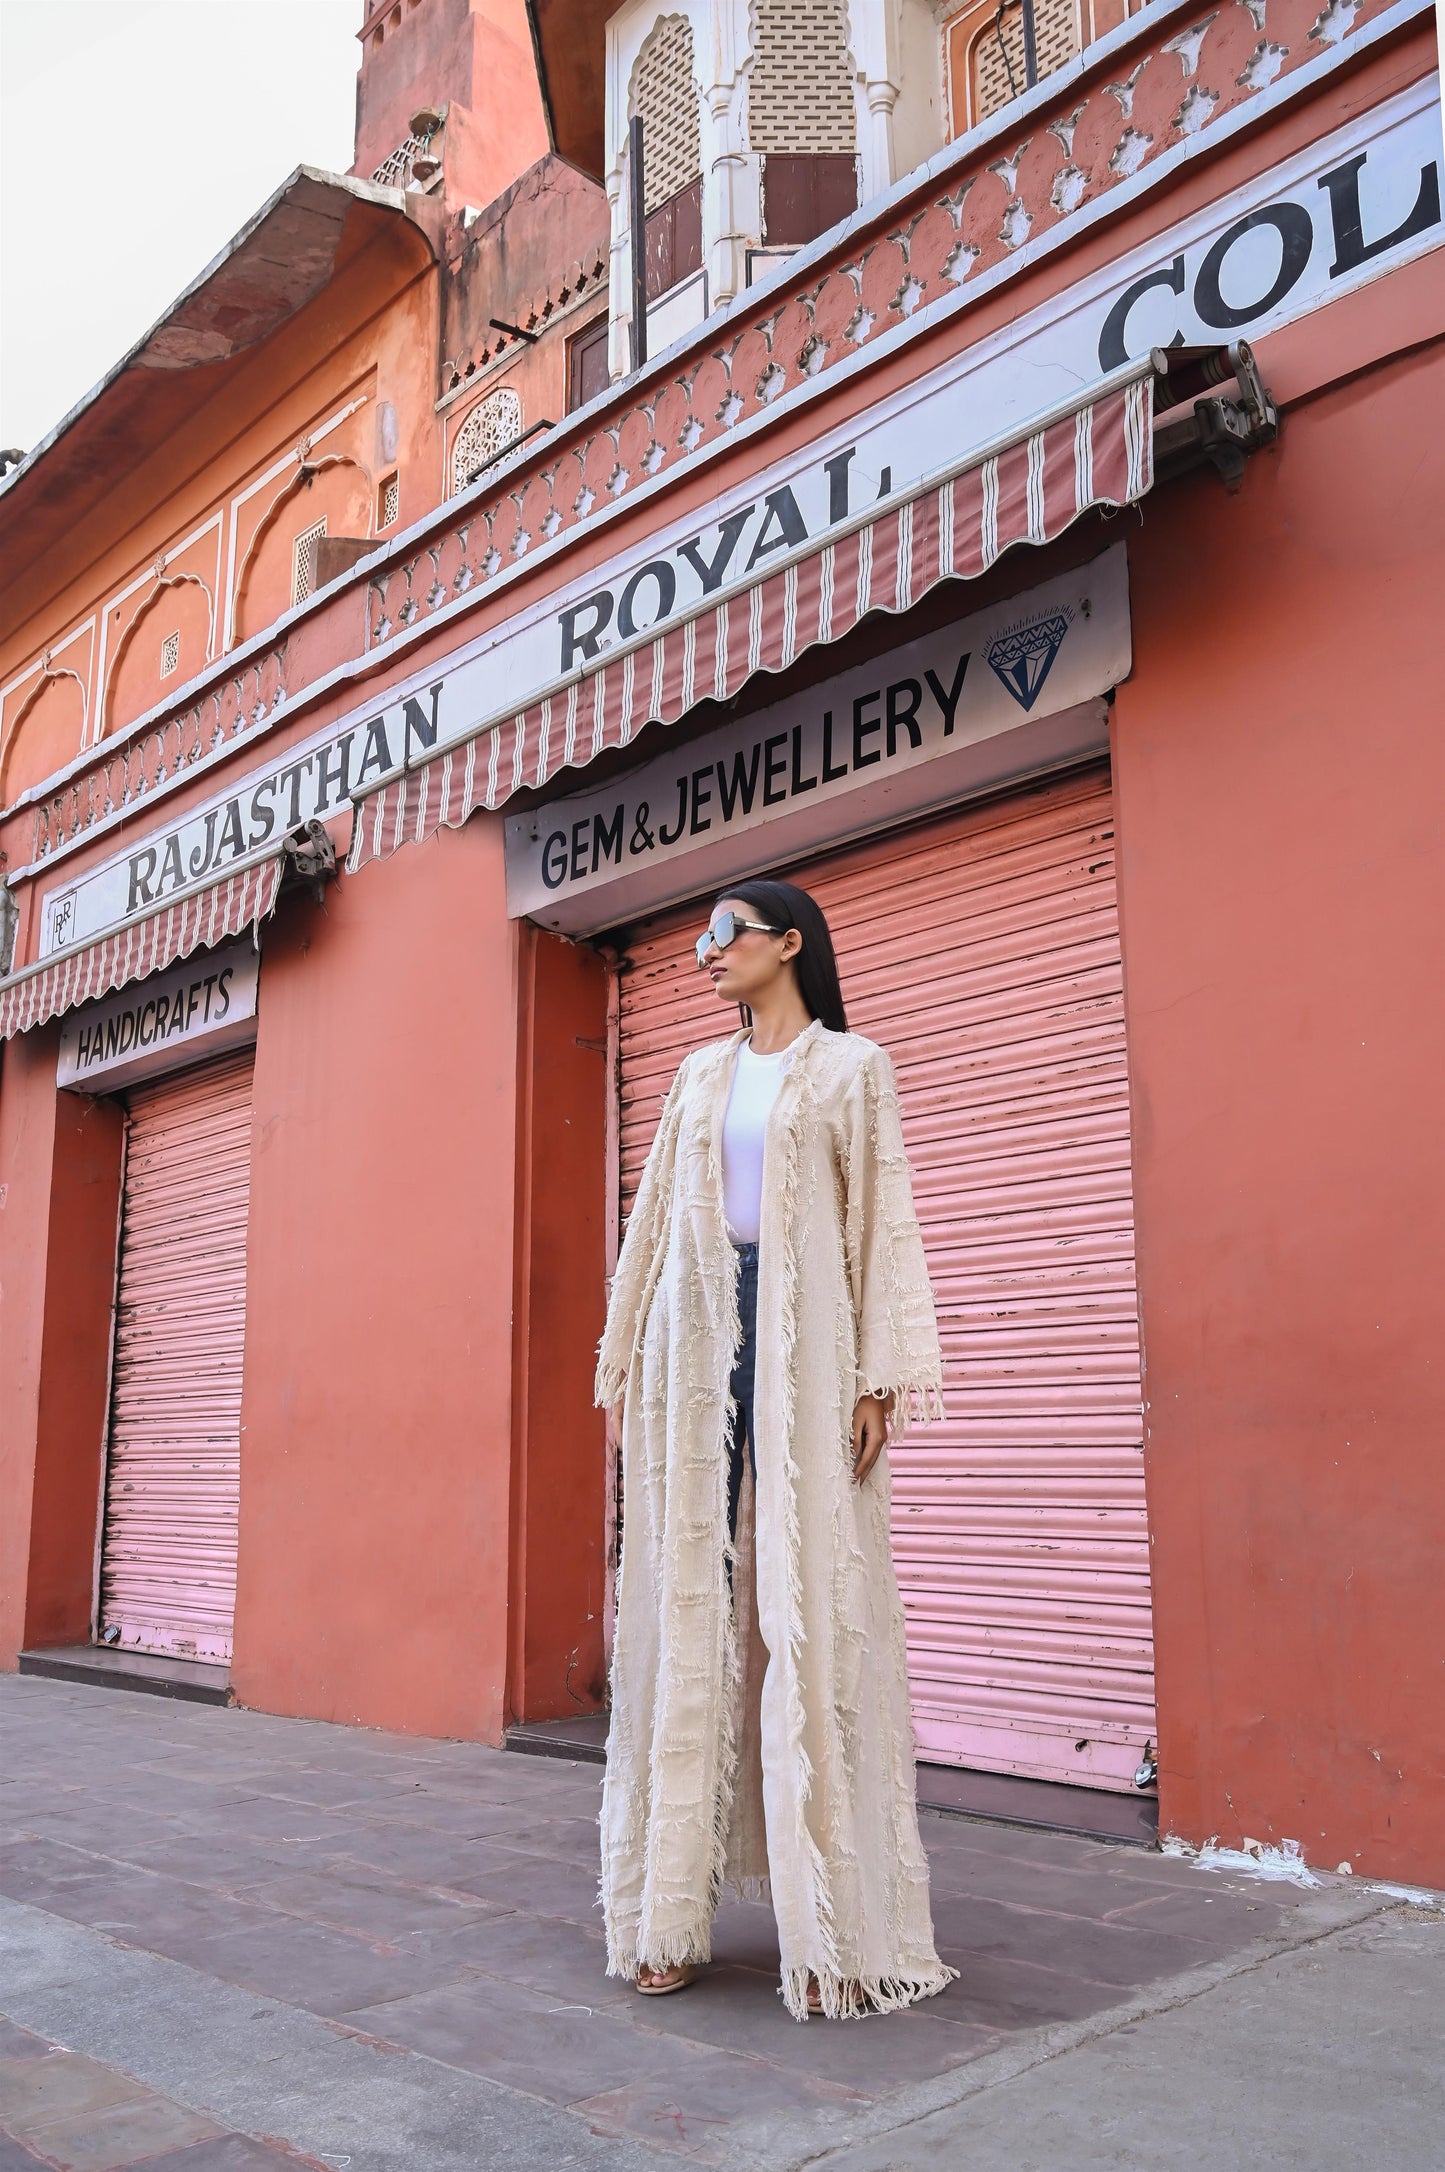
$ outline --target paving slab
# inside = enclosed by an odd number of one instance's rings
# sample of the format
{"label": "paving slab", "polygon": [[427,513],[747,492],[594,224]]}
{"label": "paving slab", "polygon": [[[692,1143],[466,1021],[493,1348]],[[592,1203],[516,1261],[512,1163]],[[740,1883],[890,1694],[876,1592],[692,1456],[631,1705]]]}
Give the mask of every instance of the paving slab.
{"label": "paving slab", "polygon": [[447,1932],[484,1919],[489,1911],[459,1891],[441,1891],[332,1857],[324,1866],[257,1880],[245,1889],[254,1905],[352,1935],[391,1943],[408,1934],[426,1930]]}
{"label": "paving slab", "polygon": [[298,2172],[298,2167],[315,2161],[301,2158],[292,2150],[269,2147],[241,2135],[232,2135],[146,2160],[145,2172],[289,2172]]}
{"label": "paving slab", "polygon": [[36,2172],[42,2165],[42,2160],[0,2130],[0,2172]]}
{"label": "paving slab", "polygon": [[1126,2023],[872,2142],[826,2152],[814,2160],[820,2172],[931,2172],[954,2164],[979,2172],[1297,2172],[1435,2172],[1445,2161],[1445,1913],[1402,1908],[1231,1976],[1189,2003]]}
{"label": "paving slab", "polygon": [[[154,2160],[160,2154],[223,2138],[223,2130],[209,2117],[163,2096],[120,2070],[5,2023],[0,2030],[0,2143],[20,2152],[21,2164],[41,2162],[56,2172],[120,2172],[120,2168]],[[0,2168],[8,2161],[0,2145]]]}
{"label": "paving slab", "polygon": [[[289,2164],[346,2165],[355,2172],[536,2172],[657,2172],[657,2157],[640,2146],[599,2138],[576,2116],[530,2095],[363,2038],[291,2006],[256,1995],[38,1910],[0,1900],[0,1979],[5,2007],[56,2041],[78,2046],[143,2087],[199,2112]],[[163,2161],[192,2172],[261,2172],[269,2157],[218,2152],[211,2158],[174,2153]]]}
{"label": "paving slab", "polygon": [[197,2144],[225,2138],[212,2120],[152,2092],[140,2100],[74,2113],[34,2126],[17,2136],[58,2172],[123,2172],[123,2168],[153,2163],[157,2155],[184,2151]]}
{"label": "paving slab", "polygon": [[[248,2172],[286,2152],[362,2172],[473,2172],[476,2165],[619,2172],[686,2161],[783,2171],[852,2150],[920,2147],[917,2164],[965,2161],[929,2127],[984,2102],[1000,2108],[1054,2064],[1141,2029],[1392,1905],[1344,1882],[1311,1892],[1128,1846],[925,1812],[939,1950],[961,1973],[943,1995],[905,2013],[846,2024],[792,2021],[778,1998],[778,1941],[770,1907],[728,1898],[717,1913],[713,1968],[677,1998],[647,2001],[607,1975],[596,1895],[598,1768],[27,1678],[0,1677],[0,2013],[0,2071],[47,2065],[34,2040],[58,2042],[134,2084],[220,2131],[151,2158],[218,2172]],[[1128,2067],[1124,2106],[1153,2101]],[[848,2172],[882,2172],[888,2154],[848,2164]]]}

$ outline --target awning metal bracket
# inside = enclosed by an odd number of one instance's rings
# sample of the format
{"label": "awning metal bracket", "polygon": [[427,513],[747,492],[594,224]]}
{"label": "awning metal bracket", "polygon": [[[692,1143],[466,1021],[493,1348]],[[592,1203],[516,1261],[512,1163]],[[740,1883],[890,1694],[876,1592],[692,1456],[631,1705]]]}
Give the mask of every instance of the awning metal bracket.
{"label": "awning metal bracket", "polygon": [[[1155,479],[1165,479],[1207,461],[1231,488],[1240,482],[1247,457],[1278,438],[1279,413],[1262,380],[1254,353],[1248,342],[1241,341],[1229,348],[1179,348],[1154,351],[1160,380],[1156,391],[1156,412],[1164,414],[1192,399],[1192,414],[1173,421],[1165,420],[1155,432]],[[1232,392],[1211,389],[1232,382]]]}
{"label": "awning metal bracket", "polygon": [[322,903],[326,884],[337,872],[337,859],[334,846],[324,823],[312,818],[288,834],[283,842],[283,886],[304,885],[309,887],[316,903]]}

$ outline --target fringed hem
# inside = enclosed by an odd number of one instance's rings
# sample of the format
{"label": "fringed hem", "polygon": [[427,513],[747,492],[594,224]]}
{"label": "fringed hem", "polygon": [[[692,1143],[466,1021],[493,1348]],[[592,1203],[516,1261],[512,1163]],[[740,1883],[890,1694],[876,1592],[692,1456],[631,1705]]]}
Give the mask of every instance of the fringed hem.
{"label": "fringed hem", "polygon": [[960,1972],[940,1961],[931,1972],[919,1977],[872,1977],[844,1979],[829,1971],[794,1967],[782,1971],[782,1996],[790,2014],[799,2022],[818,2017],[810,2014],[806,1995],[810,1980],[817,1982],[821,1998],[823,2019],[850,2020],[897,2011],[942,1991]]}
{"label": "fringed hem", "polygon": [[594,1408],[609,1409],[623,1397],[628,1384],[628,1370],[617,1364],[599,1362],[594,1381]]}
{"label": "fringed hem", "polygon": [[892,1399],[891,1424],[895,1435],[902,1435],[911,1425],[943,1422],[946,1416],[942,1393],[941,1376],[935,1374],[918,1379],[875,1385],[860,1379],[856,1396],[871,1395],[881,1401]]}

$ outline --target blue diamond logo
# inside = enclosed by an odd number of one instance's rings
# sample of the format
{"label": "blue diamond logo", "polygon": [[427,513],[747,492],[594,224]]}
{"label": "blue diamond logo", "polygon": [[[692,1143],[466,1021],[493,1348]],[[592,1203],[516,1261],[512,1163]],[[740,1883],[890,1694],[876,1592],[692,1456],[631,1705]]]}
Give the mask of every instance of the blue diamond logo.
{"label": "blue diamond logo", "polygon": [[1001,636],[991,644],[987,652],[987,662],[1026,713],[1031,710],[1047,678],[1068,631],[1069,619],[1062,612]]}

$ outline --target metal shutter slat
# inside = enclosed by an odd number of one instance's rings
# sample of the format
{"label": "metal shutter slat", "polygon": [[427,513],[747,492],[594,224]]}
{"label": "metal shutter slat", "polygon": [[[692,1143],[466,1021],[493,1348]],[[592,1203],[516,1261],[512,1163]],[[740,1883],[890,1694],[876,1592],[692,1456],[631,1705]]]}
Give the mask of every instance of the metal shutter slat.
{"label": "metal shutter slat", "polygon": [[[947,1424],[914,1432],[893,1448],[895,1553],[908,1622],[911,1685],[920,1755],[936,1760],[1123,1790],[1155,1725],[1124,1016],[1108,777],[1097,771],[934,820],[791,870],[822,904],[834,932],[851,1022],[893,1055],[945,1353]],[[734,1024],[694,969],[689,949],[711,899],[633,931],[621,980],[619,1136],[623,1210],[630,1204],[667,1087],[684,1053]]]}
{"label": "metal shutter slat", "polygon": [[136,1089],[129,1098],[102,1558],[100,1623],[126,1647],[212,1661],[230,1661],[235,1601],[241,1392],[245,1325],[246,1231],[250,1183],[252,1057],[250,1053]]}

